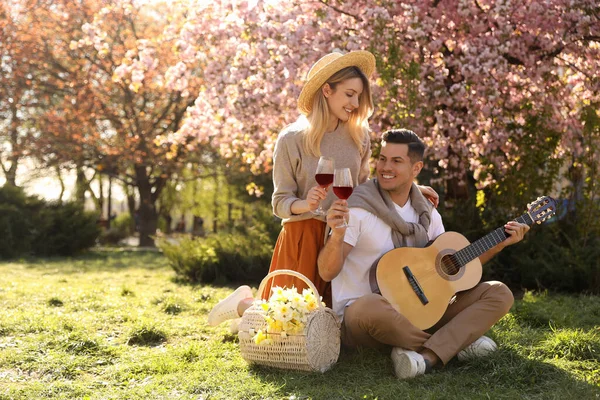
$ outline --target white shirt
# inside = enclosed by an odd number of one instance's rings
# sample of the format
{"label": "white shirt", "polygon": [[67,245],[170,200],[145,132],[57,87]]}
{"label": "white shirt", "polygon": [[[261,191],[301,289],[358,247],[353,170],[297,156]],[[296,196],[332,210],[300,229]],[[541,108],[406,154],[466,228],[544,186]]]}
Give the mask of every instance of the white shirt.
{"label": "white shirt", "polygon": [[[369,281],[369,272],[373,263],[384,254],[394,248],[390,227],[375,215],[361,208],[350,208],[350,217],[349,222],[350,226],[346,230],[344,241],[353,246],[345,261],[341,271],[332,281],[332,289],[333,311],[343,318],[344,309],[358,298],[372,292]],[[445,232],[441,216],[434,208],[431,214],[431,222],[427,232],[430,241]],[[409,199],[403,208],[395,204],[397,213],[407,222],[418,223],[418,216]],[[407,247],[414,247],[414,238],[407,238]]]}

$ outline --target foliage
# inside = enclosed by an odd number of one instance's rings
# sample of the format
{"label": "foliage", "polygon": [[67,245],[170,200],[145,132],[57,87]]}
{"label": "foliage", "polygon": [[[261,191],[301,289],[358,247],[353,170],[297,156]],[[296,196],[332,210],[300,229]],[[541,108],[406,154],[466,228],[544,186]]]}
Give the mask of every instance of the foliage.
{"label": "foliage", "polygon": [[115,245],[119,243],[122,240],[132,235],[134,228],[134,224],[133,217],[128,213],[120,213],[115,219],[111,221],[110,228],[101,232],[98,239],[100,244]]}
{"label": "foliage", "polygon": [[600,293],[600,235],[596,234],[590,240],[584,241],[572,219],[567,216],[562,219],[538,226],[534,226],[521,243],[507,248],[494,258],[484,269],[484,279],[499,279],[517,291],[524,289],[537,290],[552,289],[550,290],[580,293]]}
{"label": "foliage", "polygon": [[[511,312],[487,334],[499,344],[499,350],[489,357],[463,363],[453,360],[445,367],[413,380],[399,381],[394,377],[389,352],[364,349],[359,351],[342,350],[338,363],[325,374],[288,371],[250,366],[242,359],[236,337],[229,333],[229,326],[208,327],[207,316],[214,305],[232,292],[233,288],[179,284],[165,257],[158,253],[102,251],[74,258],[39,259],[15,263],[0,263],[0,299],[3,309],[0,327],[0,397],[10,399],[169,399],[196,400],[200,397],[207,399],[394,399],[398,398],[451,399],[550,399],[592,399],[600,396],[600,376],[597,354],[599,344],[597,322],[600,317],[600,298],[596,296],[573,296],[527,293],[523,299],[517,299]],[[130,346],[126,341],[145,328],[155,333],[161,331],[163,339]],[[169,299],[176,295],[178,304],[187,304],[179,314],[167,314],[157,298]],[[53,308],[47,301],[58,296],[64,304]],[[133,289],[135,296],[122,296],[122,287]],[[533,323],[532,316],[545,317],[547,322]]]}
{"label": "foliage", "polygon": [[6,185],[0,189],[0,233],[3,239],[0,245],[0,258],[10,258],[28,254],[43,255],[73,255],[94,245],[99,232],[96,222],[97,217],[95,213],[84,211],[82,205],[75,203],[47,203],[34,197],[27,197],[21,189]]}
{"label": "foliage", "polygon": [[[90,168],[136,187],[140,197],[140,245],[149,245],[153,243],[149,236],[155,234],[157,221],[156,203],[164,186],[188,161],[201,161],[202,151],[184,145],[169,147],[162,138],[173,136],[180,126],[187,109],[199,94],[199,65],[187,67],[177,60],[177,38],[168,29],[170,19],[181,21],[183,10],[170,2],[118,1],[110,3],[58,1],[19,0],[10,11],[19,27],[36,33],[22,38],[30,45],[39,45],[38,63],[30,67],[29,72],[43,88],[37,94],[46,104],[36,126],[45,133],[35,139],[35,155],[48,164],[64,164]],[[168,9],[156,12],[161,6]]]}
{"label": "foliage", "polygon": [[[60,139],[51,141],[67,149],[80,149],[91,164],[113,169],[116,163],[122,178],[128,166],[149,167],[153,178],[170,177],[192,149],[210,148],[233,162],[239,161],[256,173],[269,171],[276,132],[297,118],[296,99],[308,68],[322,55],[333,50],[371,49],[379,64],[373,92],[378,107],[372,121],[375,133],[392,126],[410,127],[426,138],[439,167],[448,171],[441,179],[465,181],[471,174],[482,189],[509,171],[518,169],[534,143],[542,143],[549,131],[558,136],[550,159],[585,155],[583,115],[598,102],[598,81],[594,78],[599,60],[600,26],[594,0],[521,2],[393,1],[352,0],[339,4],[298,0],[278,4],[263,0],[255,2],[182,0],[170,2],[121,0],[109,3],[21,0],[5,13],[16,17],[9,22],[19,28],[38,27],[34,34],[17,36],[29,47],[52,43],[20,74],[40,77],[42,98],[56,94],[44,123]],[[19,54],[7,52],[6,61],[19,60]],[[93,124],[82,117],[93,111]],[[63,24],[73,27],[69,30],[57,29]],[[540,130],[529,129],[533,120]]]}
{"label": "foliage", "polygon": [[209,243],[205,243],[205,240],[200,238],[182,238],[176,245],[165,240],[158,241],[158,246],[169,261],[169,263],[175,271],[177,275],[192,282],[211,282],[215,280],[218,274],[219,268],[219,260],[215,250]]}
{"label": "foliage", "polygon": [[111,222],[111,228],[124,232],[128,236],[134,234],[134,221],[132,216],[127,211],[116,216]]}
{"label": "foliage", "polygon": [[[410,127],[425,137],[445,181],[455,180],[464,183],[471,174],[481,188],[493,184],[498,177],[514,169],[519,170],[526,154],[535,149],[529,142],[542,143],[550,131],[558,135],[549,158],[558,159],[570,154],[580,154],[582,148],[573,141],[583,131],[582,114],[586,104],[597,102],[599,93],[594,73],[598,68],[600,45],[599,19],[593,0],[555,1],[550,8],[544,1],[523,2],[387,1],[308,2],[300,0],[276,5],[266,0],[240,5],[230,1],[208,3],[193,1],[181,4],[193,5],[183,24],[173,23],[180,39],[179,61],[189,66],[200,57],[204,62],[201,93],[179,131],[184,138],[194,134],[200,143],[209,143],[226,157],[244,160],[255,170],[268,170],[276,131],[296,119],[295,101],[308,68],[320,57],[336,48],[344,50],[367,49],[374,52],[378,65],[374,95],[378,109],[372,120],[375,133],[394,125]],[[534,119],[540,130],[529,129]]]}
{"label": "foliage", "polygon": [[158,245],[179,277],[191,282],[198,283],[233,281],[258,281],[263,278],[268,270],[272,254],[273,244],[269,240],[267,235],[254,229],[248,229],[246,233],[222,233],[210,235],[204,238],[181,238],[176,244],[170,243],[166,240],[161,240]]}
{"label": "foliage", "polygon": [[13,205],[7,204],[0,204],[0,236],[3,238],[0,241],[0,258],[13,258],[29,252],[31,248],[31,241],[32,237],[31,233],[32,227],[31,219],[25,211]]}
{"label": "foliage", "polygon": [[36,255],[72,255],[77,253],[94,245],[100,231],[96,223],[97,217],[97,213],[85,211],[80,203],[66,202],[63,203],[50,203],[40,211],[36,218],[36,233],[33,244],[33,250]]}
{"label": "foliage", "polygon": [[42,109],[39,93],[43,90],[43,83],[37,79],[40,48],[41,43],[31,39],[35,34],[26,24],[16,18],[10,3],[3,1],[0,5],[0,166],[9,185],[16,185],[17,171],[21,159],[32,152],[32,141],[35,130],[35,122]]}

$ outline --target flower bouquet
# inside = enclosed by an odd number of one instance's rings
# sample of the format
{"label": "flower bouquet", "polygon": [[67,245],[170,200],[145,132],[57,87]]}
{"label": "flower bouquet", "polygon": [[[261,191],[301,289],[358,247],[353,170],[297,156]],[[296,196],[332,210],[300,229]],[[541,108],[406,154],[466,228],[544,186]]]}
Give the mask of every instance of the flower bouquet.
{"label": "flower bouquet", "polygon": [[311,289],[304,289],[301,295],[294,287],[289,289],[276,286],[272,288],[272,294],[268,301],[262,300],[258,300],[256,306],[263,310],[267,328],[265,332],[259,329],[252,338],[256,344],[272,344],[273,340],[268,336],[277,335],[285,338],[288,335],[297,335],[303,332],[310,313],[316,310],[321,299],[317,300],[316,296]]}

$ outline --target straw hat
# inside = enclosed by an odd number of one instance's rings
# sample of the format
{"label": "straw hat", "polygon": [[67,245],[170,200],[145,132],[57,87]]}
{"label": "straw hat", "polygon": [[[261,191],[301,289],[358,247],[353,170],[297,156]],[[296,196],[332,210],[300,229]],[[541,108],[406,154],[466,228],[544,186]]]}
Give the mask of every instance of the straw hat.
{"label": "straw hat", "polygon": [[298,109],[303,114],[308,115],[311,111],[314,96],[321,86],[335,73],[347,67],[356,66],[369,78],[375,70],[375,57],[369,51],[353,51],[346,54],[338,52],[333,52],[326,55],[317,61],[308,72],[306,81],[298,99]]}

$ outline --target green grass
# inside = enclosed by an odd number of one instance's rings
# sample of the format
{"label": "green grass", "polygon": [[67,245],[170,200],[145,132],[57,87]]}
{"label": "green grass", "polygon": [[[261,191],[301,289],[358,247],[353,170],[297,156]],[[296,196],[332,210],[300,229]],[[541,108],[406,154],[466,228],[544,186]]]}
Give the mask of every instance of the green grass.
{"label": "green grass", "polygon": [[213,305],[232,291],[233,287],[192,286],[179,283],[163,257],[156,253],[105,251],[71,259],[39,259],[0,263],[0,399],[398,399],[463,399],[467,398],[586,399],[600,398],[600,297],[528,294],[487,334],[499,343],[500,349],[490,357],[466,363],[452,362],[445,368],[414,380],[399,381],[394,377],[389,354],[371,350],[343,351],[337,364],[325,374],[283,371],[247,365],[240,355],[237,337],[229,334],[227,323],[213,329],[206,324],[206,317]]}

